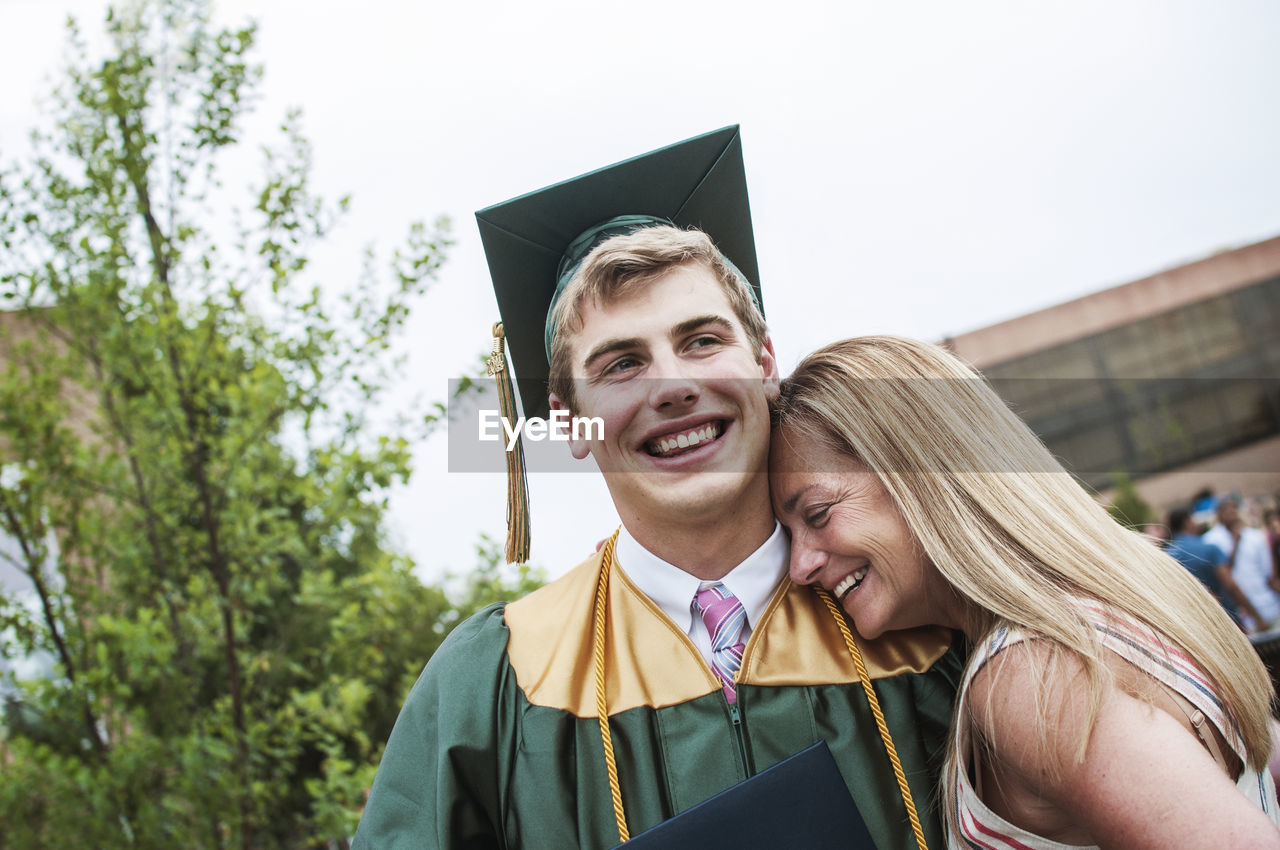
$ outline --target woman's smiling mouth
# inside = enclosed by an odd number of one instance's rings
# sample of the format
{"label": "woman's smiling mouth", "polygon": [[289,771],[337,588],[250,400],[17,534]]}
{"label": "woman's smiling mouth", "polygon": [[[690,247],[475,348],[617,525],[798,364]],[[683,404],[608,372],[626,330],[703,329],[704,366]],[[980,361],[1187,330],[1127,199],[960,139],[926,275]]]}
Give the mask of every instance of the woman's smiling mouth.
{"label": "woman's smiling mouth", "polygon": [[859,587],[869,570],[869,566],[864,566],[847,576],[836,585],[832,590],[833,595],[837,598],[837,601],[842,603],[847,596]]}

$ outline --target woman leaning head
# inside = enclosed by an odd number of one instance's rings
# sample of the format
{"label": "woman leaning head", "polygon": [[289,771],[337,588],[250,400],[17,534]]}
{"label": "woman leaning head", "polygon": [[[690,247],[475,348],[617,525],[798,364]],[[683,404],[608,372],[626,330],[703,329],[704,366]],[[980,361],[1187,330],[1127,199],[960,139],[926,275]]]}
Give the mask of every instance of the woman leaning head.
{"label": "woman leaning head", "polygon": [[937,345],[878,335],[829,344],[805,359],[785,382],[775,406],[771,472],[775,509],[792,536],[791,575],[799,583],[820,583],[836,595],[863,635],[872,639],[886,630],[934,623],[961,629],[974,646],[1007,628],[1037,636],[1040,699],[1053,690],[1050,671],[1076,670],[1087,698],[1076,751],[1082,759],[1101,708],[1115,683],[1116,664],[1100,639],[1097,611],[1136,623],[1189,656],[1215,686],[1241,735],[1251,768],[1265,767],[1270,748],[1268,718],[1271,690],[1264,668],[1248,642],[1189,572],[1142,538],[1117,524],[1063,469],[1028,428],[977,374]]}

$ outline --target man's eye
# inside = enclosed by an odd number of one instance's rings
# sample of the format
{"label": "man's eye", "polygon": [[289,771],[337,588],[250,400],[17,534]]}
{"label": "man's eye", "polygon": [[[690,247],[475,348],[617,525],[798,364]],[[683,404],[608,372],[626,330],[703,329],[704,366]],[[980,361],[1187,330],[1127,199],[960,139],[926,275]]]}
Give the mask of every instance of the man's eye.
{"label": "man's eye", "polygon": [[707,347],[719,344],[719,339],[714,336],[706,335],[708,336],[701,336],[696,338],[690,343],[690,347],[695,348]]}
{"label": "man's eye", "polygon": [[605,370],[605,374],[616,374],[634,368],[639,365],[639,361],[631,357],[622,357],[612,362]]}

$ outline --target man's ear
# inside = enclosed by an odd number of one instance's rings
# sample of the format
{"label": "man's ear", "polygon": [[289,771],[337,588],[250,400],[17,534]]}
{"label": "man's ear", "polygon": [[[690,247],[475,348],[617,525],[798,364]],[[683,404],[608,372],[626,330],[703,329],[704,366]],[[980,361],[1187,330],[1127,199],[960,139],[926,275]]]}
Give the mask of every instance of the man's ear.
{"label": "man's ear", "polygon": [[763,341],[761,351],[761,363],[764,381],[766,398],[771,401],[777,398],[780,393],[780,372],[771,339],[767,334]]}
{"label": "man's ear", "polygon": [[[570,429],[569,447],[572,454],[577,460],[584,460],[589,454],[589,443],[581,437],[574,438]],[[571,419],[574,412],[554,393],[550,393],[548,397],[551,410],[567,410]],[[591,429],[583,429],[586,433]]]}

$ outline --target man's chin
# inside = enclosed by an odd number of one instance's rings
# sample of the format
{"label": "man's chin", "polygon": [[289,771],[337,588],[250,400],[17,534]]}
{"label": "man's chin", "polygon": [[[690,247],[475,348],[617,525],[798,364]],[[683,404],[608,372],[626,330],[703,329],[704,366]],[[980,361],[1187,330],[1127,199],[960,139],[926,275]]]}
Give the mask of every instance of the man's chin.
{"label": "man's chin", "polygon": [[654,506],[664,514],[686,523],[718,519],[726,513],[738,512],[749,495],[751,488],[759,485],[760,476],[742,472],[700,471],[685,473],[660,473],[647,477]]}

